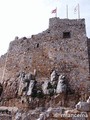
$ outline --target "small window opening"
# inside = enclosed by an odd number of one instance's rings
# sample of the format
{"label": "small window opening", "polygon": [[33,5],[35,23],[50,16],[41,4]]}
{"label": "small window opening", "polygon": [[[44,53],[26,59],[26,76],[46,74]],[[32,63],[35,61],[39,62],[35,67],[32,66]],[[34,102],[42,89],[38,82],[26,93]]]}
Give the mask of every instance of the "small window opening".
{"label": "small window opening", "polygon": [[27,48],[27,51],[31,50],[29,49],[31,48]]}
{"label": "small window opening", "polygon": [[38,48],[39,47],[39,43],[37,43],[36,47]]}
{"label": "small window opening", "polygon": [[48,30],[47,33],[50,33],[50,30]]}
{"label": "small window opening", "polygon": [[71,37],[70,32],[63,32],[63,38],[70,38]]}
{"label": "small window opening", "polygon": [[22,100],[22,104],[24,104],[24,100]]}

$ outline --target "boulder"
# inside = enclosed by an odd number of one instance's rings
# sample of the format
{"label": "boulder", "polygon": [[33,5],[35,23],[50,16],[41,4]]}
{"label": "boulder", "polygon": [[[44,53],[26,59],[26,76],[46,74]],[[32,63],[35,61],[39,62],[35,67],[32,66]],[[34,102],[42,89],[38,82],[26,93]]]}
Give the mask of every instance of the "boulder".
{"label": "boulder", "polygon": [[58,76],[55,70],[53,70],[51,74],[51,80],[50,78],[51,82],[56,81],[58,80]]}
{"label": "boulder", "polygon": [[65,82],[65,77],[62,75],[60,75],[58,81],[57,88],[56,89],[56,93],[66,93],[67,86]]}
{"label": "boulder", "polygon": [[29,97],[32,93],[32,89],[33,90],[35,84],[35,80],[30,80],[30,83],[28,89],[27,94]]}
{"label": "boulder", "polygon": [[49,94],[49,90],[47,89],[48,87],[49,81],[47,79],[42,85],[42,90],[45,95]]}
{"label": "boulder", "polygon": [[90,103],[84,102],[78,102],[75,107],[76,107],[77,110],[86,112],[90,112]]}
{"label": "boulder", "polygon": [[87,98],[87,103],[90,103],[90,95],[88,99]]}

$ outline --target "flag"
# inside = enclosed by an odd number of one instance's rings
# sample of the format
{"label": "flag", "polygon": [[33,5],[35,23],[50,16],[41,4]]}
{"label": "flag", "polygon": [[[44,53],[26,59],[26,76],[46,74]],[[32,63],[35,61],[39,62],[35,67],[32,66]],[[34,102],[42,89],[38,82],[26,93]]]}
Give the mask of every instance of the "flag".
{"label": "flag", "polygon": [[57,8],[51,11],[53,12],[50,13],[56,13],[57,12]]}
{"label": "flag", "polygon": [[77,14],[78,15],[78,19],[80,19],[80,8],[79,3],[74,9],[74,14]]}
{"label": "flag", "polygon": [[74,14],[76,14],[78,10],[78,6],[79,5],[75,6],[74,10]]}

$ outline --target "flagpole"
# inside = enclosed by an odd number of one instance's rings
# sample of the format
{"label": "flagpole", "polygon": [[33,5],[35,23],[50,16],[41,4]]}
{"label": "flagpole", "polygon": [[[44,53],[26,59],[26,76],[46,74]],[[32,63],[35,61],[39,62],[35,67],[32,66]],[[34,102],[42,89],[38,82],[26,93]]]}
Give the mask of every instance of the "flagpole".
{"label": "flagpole", "polygon": [[57,6],[56,9],[56,16],[54,17],[57,17]]}
{"label": "flagpole", "polygon": [[78,3],[78,19],[80,19],[80,7]]}
{"label": "flagpole", "polygon": [[68,5],[66,5],[66,17],[68,20]]}

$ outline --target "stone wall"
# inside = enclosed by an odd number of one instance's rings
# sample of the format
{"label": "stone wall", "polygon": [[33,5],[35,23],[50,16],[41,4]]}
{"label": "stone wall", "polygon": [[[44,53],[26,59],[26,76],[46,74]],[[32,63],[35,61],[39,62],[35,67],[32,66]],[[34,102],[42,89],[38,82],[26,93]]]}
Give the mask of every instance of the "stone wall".
{"label": "stone wall", "polygon": [[88,51],[89,63],[89,74],[90,72],[90,38],[87,38],[87,41]]}
{"label": "stone wall", "polygon": [[[5,83],[4,87],[6,92],[2,93],[5,95],[12,96],[14,96],[11,94],[15,94],[14,97],[16,97],[16,93],[16,89],[18,89],[18,84],[16,84],[18,76],[21,71],[23,71],[26,73],[33,72],[34,69],[38,70],[37,71],[37,75],[36,79],[39,81],[49,80],[52,69],[56,69],[57,73],[66,75],[68,82],[69,80],[70,86],[71,88],[80,93],[82,92],[86,92],[89,87],[90,83],[88,79],[89,75],[89,65],[88,58],[87,43],[87,39],[85,25],[85,20],[83,19],[77,20],[63,19],[55,18],[51,18],[49,21],[49,28],[41,33],[36,35],[32,35],[32,37],[30,38],[22,37],[24,38],[16,39],[11,42],[7,54],[6,54],[0,58],[0,78],[4,85],[4,83]],[[4,67],[5,67],[5,73],[2,81],[2,78]],[[9,91],[7,95],[7,92],[10,86],[10,93]],[[6,65],[5,66],[5,61],[6,61]]]}

